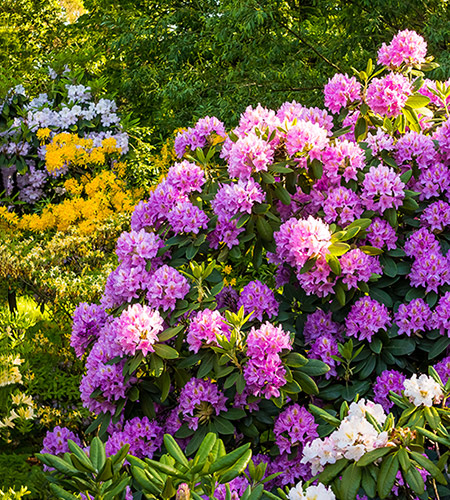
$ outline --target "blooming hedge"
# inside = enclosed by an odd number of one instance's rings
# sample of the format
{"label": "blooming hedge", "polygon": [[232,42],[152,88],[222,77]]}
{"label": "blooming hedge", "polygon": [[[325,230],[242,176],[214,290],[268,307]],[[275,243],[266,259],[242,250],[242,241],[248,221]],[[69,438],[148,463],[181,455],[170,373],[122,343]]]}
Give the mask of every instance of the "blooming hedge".
{"label": "blooming hedge", "polygon": [[[179,159],[146,201],[139,202],[131,218],[131,231],[123,233],[116,244],[119,266],[109,275],[100,304],[80,304],[74,314],[72,346],[87,365],[80,389],[84,405],[98,416],[87,431],[98,429],[115,469],[105,477],[92,456],[83,455],[84,466],[103,477],[118,479],[129,444],[129,465],[133,478],[123,479],[115,495],[128,498],[135,489],[150,497],[259,498],[263,493],[273,499],[278,487],[297,487],[277,494],[285,498],[343,498],[428,495],[444,485],[450,420],[447,405],[449,363],[450,260],[449,247],[450,86],[425,79],[423,71],[430,67],[423,38],[405,30],[380,49],[377,68],[370,60],[366,69],[352,76],[336,74],[324,88],[326,110],[305,107],[295,101],[284,103],[277,111],[248,106],[236,128],[228,132],[218,119],[207,117],[177,136],[174,147]],[[56,454],[68,451],[66,439],[57,434],[47,440],[43,452]],[[210,435],[221,437],[219,448],[236,449],[226,466]],[[81,455],[72,440],[70,451],[78,458],[64,462],[76,468]],[[44,454],[44,462],[63,473],[62,464]],[[232,275],[242,287],[223,286]],[[94,491],[65,483],[73,491]],[[202,478],[200,462],[211,481]],[[111,482],[104,490],[114,498]],[[319,485],[310,485],[318,473]]]}

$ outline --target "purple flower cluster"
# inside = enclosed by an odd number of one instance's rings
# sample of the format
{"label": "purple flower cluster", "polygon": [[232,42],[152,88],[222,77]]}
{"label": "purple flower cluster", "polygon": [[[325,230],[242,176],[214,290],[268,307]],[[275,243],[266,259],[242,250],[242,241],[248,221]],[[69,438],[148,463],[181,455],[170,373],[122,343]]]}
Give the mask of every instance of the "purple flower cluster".
{"label": "purple flower cluster", "polygon": [[[101,332],[98,340],[94,345],[86,360],[86,373],[82,378],[80,385],[80,392],[83,405],[91,411],[97,414],[115,411],[117,402],[121,399],[126,398],[126,393],[137,380],[132,376],[126,383],[122,372],[125,360],[115,364],[109,364],[108,362],[115,357],[123,355],[122,349],[116,342],[116,320],[107,323]],[[96,397],[90,397],[95,390],[100,394]]]}
{"label": "purple flower cluster", "polygon": [[226,404],[226,397],[220,391],[215,383],[208,379],[204,380],[195,378],[191,378],[181,390],[178,400],[178,406],[177,410],[181,417],[187,424],[190,429],[195,430],[201,425],[208,423],[211,417],[227,411]]}
{"label": "purple flower cluster", "polygon": [[274,426],[275,442],[281,453],[291,453],[291,448],[297,446],[303,447],[303,443],[309,442],[318,437],[317,429],[318,425],[315,423],[313,415],[304,408],[294,403],[293,405],[288,407],[276,418]]}
{"label": "purple flower cluster", "polygon": [[226,136],[225,128],[223,123],[215,117],[206,116],[198,121],[194,127],[180,133],[176,136],[174,147],[176,153],[179,158],[183,157],[187,150],[195,151],[198,148],[202,148],[206,146],[213,135],[214,134],[222,137]]}
{"label": "purple flower cluster", "polygon": [[155,452],[161,447],[163,439],[163,430],[155,420],[151,421],[146,417],[136,417],[127,421],[126,420],[123,430],[114,432],[109,438],[105,446],[106,455],[111,456],[115,454],[126,444],[130,444],[129,454],[141,458],[152,458]]}
{"label": "purple flower cluster", "polygon": [[264,396],[269,400],[272,396],[279,397],[279,388],[287,382],[284,377],[286,372],[279,354],[284,350],[291,350],[292,346],[289,334],[283,331],[281,327],[275,327],[266,321],[259,329],[253,327],[250,331],[247,338],[247,355],[249,359],[244,369],[244,377],[246,381],[249,392],[255,396]]}
{"label": "purple flower cluster", "polygon": [[340,260],[342,271],[342,281],[347,285],[349,289],[354,288],[358,288],[358,283],[363,281],[367,283],[373,274],[382,274],[382,270],[377,258],[363,253],[360,249],[356,248],[349,251],[340,258]]}
{"label": "purple flower cluster", "polygon": [[420,169],[425,169],[437,162],[437,153],[432,138],[417,132],[412,131],[406,133],[398,139],[395,148],[394,158],[399,165],[409,164],[410,162],[415,161]]}
{"label": "purple flower cluster", "polygon": [[204,346],[213,345],[218,345],[216,339],[216,335],[224,335],[229,339],[230,328],[225,319],[220,313],[219,311],[212,311],[209,309],[202,310],[204,311],[197,312],[190,322],[186,339],[189,346],[189,349],[196,353]]}
{"label": "purple flower cluster", "polygon": [[237,304],[239,297],[238,292],[229,286],[223,288],[215,297],[217,304],[217,308],[220,309],[226,308],[232,312],[237,312],[238,309]]}
{"label": "purple flower cluster", "polygon": [[436,307],[433,312],[431,322],[433,328],[438,329],[441,335],[446,335],[450,337],[450,292],[445,292],[440,298],[438,303]]}
{"label": "purple flower cluster", "polygon": [[361,99],[361,84],[353,77],[349,78],[347,74],[342,74],[336,73],[327,83],[324,88],[325,106],[334,114],[339,113],[341,109],[346,107],[350,104]]}
{"label": "purple flower cluster", "polygon": [[450,118],[448,118],[436,131],[433,135],[433,139],[439,143],[440,154],[441,154],[443,160],[448,162],[450,159]]}
{"label": "purple flower cluster", "polygon": [[421,201],[440,196],[446,192],[448,197],[450,182],[450,167],[443,164],[445,163],[436,162],[425,169],[420,170],[418,181],[413,185],[413,189],[419,192],[419,198]]}
{"label": "purple flower cluster", "polygon": [[332,189],[328,192],[326,200],[324,201],[323,208],[325,215],[324,220],[328,223],[332,223],[334,222],[344,226],[352,222],[360,217],[363,211],[359,198],[355,192],[345,187],[338,187]]}
{"label": "purple flower cluster", "polygon": [[399,329],[398,331],[398,335],[405,334],[408,336],[417,332],[423,332],[429,329],[429,321],[431,317],[431,311],[428,305],[423,301],[425,300],[419,298],[413,300],[408,304],[401,304],[394,316],[394,321],[397,325]]}
{"label": "purple flower cluster", "polygon": [[160,236],[152,232],[147,232],[144,228],[139,231],[123,232],[116,243],[116,253],[120,262],[125,263],[130,267],[134,266],[137,267],[146,264],[146,260],[155,258],[159,249],[163,247],[164,243]]}
{"label": "purple flower cluster", "polygon": [[69,451],[68,444],[68,439],[73,441],[81,447],[80,439],[71,431],[65,427],[55,426],[53,431],[48,431],[43,441],[43,447],[40,453],[45,453],[55,455],[61,455]]}
{"label": "purple flower cluster", "polygon": [[174,268],[167,265],[163,265],[153,273],[151,280],[147,288],[147,299],[151,307],[160,307],[165,311],[175,309],[177,300],[182,300],[187,294],[190,288],[187,279],[183,276]]}
{"label": "purple flower cluster", "polygon": [[381,164],[377,167],[371,166],[362,183],[363,191],[362,189],[361,197],[367,209],[376,211],[382,214],[389,208],[393,208],[398,209],[403,202],[405,185],[401,180],[399,175],[390,167]]}
{"label": "purple flower cluster", "polygon": [[412,93],[412,86],[409,80],[401,74],[397,73],[391,73],[386,76],[381,78],[374,78],[368,86],[366,99],[369,106],[375,113],[389,117],[395,117],[399,116],[408,98]]}
{"label": "purple flower cluster", "polygon": [[328,335],[335,339],[340,340],[341,338],[341,326],[332,320],[332,313],[319,309],[308,315],[304,327],[303,333],[306,343],[313,345],[314,342],[323,335]]}
{"label": "purple flower cluster", "polygon": [[450,226],[450,204],[441,200],[439,200],[427,206],[422,213],[420,221],[423,226],[428,227],[433,231],[443,231],[446,227]]}
{"label": "purple flower cluster", "polygon": [[163,319],[157,310],[152,309],[146,305],[134,304],[125,309],[119,318],[115,323],[116,336],[115,340],[122,350],[124,354],[134,356],[138,350],[145,356],[150,352],[154,352],[153,346],[158,340],[158,335],[164,328],[163,323]]}
{"label": "purple flower cluster", "polygon": [[406,379],[405,375],[395,370],[384,370],[381,375],[377,377],[373,386],[373,390],[375,395],[374,402],[382,405],[383,409],[388,412],[394,404],[389,398],[389,392],[392,391],[400,395],[404,389],[403,383]]}
{"label": "purple flower cluster", "polygon": [[273,291],[266,285],[257,280],[254,280],[247,284],[243,289],[237,303],[238,308],[243,307],[246,314],[253,312],[252,319],[257,319],[262,322],[264,314],[268,319],[275,317],[278,313],[278,303],[275,298]]}
{"label": "purple flower cluster", "polygon": [[346,319],[346,332],[349,337],[355,337],[359,340],[366,340],[371,341],[372,336],[381,330],[385,330],[392,324],[388,309],[385,305],[369,297],[362,297],[353,305]]}
{"label": "purple flower cluster", "polygon": [[437,363],[434,367],[436,371],[440,377],[444,385],[445,385],[450,377],[450,357],[446,357],[441,360],[441,361]]}
{"label": "purple flower cluster", "polygon": [[336,366],[341,363],[337,361],[331,356],[339,356],[338,345],[336,339],[329,333],[324,332],[324,333],[315,339],[308,354],[309,359],[317,359],[324,362],[329,366],[330,370],[325,374],[325,378],[329,379],[337,376]]}
{"label": "purple flower cluster", "polygon": [[75,351],[77,357],[81,358],[84,354],[88,346],[99,337],[101,329],[106,325],[107,315],[102,307],[95,304],[89,304],[82,302],[77,307],[74,312],[71,338],[70,342]]}
{"label": "purple flower cluster", "polygon": [[382,249],[385,245],[388,250],[396,249],[397,237],[396,232],[388,222],[378,217],[376,217],[372,220],[371,224],[367,230],[367,238],[370,244],[370,245]]}
{"label": "purple flower cluster", "polygon": [[206,229],[208,226],[208,217],[203,210],[193,204],[188,200],[181,201],[178,201],[172,208],[167,215],[167,220],[176,234],[183,233],[191,233],[198,234],[201,229]]}
{"label": "purple flower cluster", "polygon": [[249,482],[247,478],[240,475],[226,484],[230,487],[231,497],[227,496],[227,489],[225,484],[218,484],[214,492],[214,498],[218,500],[225,500],[228,498],[231,500],[240,500],[242,497],[245,491],[249,486]]}
{"label": "purple flower cluster", "polygon": [[427,50],[427,44],[423,38],[414,31],[408,30],[404,30],[395,35],[389,45],[383,44],[378,53],[378,63],[393,68],[397,68],[404,64],[409,66],[424,63]]}

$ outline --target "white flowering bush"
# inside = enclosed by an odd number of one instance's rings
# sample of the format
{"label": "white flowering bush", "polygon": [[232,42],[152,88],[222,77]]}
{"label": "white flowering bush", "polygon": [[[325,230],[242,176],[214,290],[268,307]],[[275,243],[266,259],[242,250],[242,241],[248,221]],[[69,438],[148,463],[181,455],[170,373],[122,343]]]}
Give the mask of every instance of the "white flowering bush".
{"label": "white flowering bush", "polygon": [[[81,438],[60,429],[47,436],[41,458],[58,479],[84,472],[110,480],[128,472],[117,498],[130,498],[134,490],[152,498],[286,498],[379,498],[447,494],[445,473],[449,447],[447,398],[450,363],[446,350],[450,345],[449,185],[450,173],[450,85],[423,78],[432,65],[423,38],[412,32],[401,32],[378,54],[378,68],[371,62],[354,76],[336,74],[324,88],[326,110],[287,101],[277,110],[248,106],[236,128],[230,131],[215,117],[205,117],[176,137],[175,151],[179,159],[151,194],[134,208],[130,229],[117,240],[118,267],[109,275],[100,303],[81,303],[75,310],[71,344],[87,368],[80,385],[82,404],[96,416],[86,432],[96,432],[105,443],[105,457],[113,457],[129,444],[128,464],[97,467],[89,449],[89,463],[79,453]],[[91,493],[94,486],[62,482],[67,491]],[[65,454],[64,464],[53,457]]]}

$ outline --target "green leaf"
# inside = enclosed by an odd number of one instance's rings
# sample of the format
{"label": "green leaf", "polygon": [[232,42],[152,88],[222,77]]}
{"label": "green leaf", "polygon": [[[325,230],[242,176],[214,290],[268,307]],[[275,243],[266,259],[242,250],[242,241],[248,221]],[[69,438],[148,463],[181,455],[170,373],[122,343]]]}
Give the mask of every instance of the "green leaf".
{"label": "green leaf", "polygon": [[99,471],[103,468],[106,460],[106,455],[104,445],[102,441],[96,436],[92,440],[90,447],[90,458],[96,470]]}
{"label": "green leaf", "polygon": [[251,458],[252,454],[252,450],[247,450],[232,466],[228,471],[226,471],[224,475],[220,477],[218,482],[221,484],[224,484],[229,482],[241,474],[246,468]]}
{"label": "green leaf", "polygon": [[396,453],[393,453],[384,459],[381,465],[380,470],[378,477],[377,486],[378,493],[381,499],[383,499],[390,495],[399,469],[399,461]]}
{"label": "green leaf", "polygon": [[154,346],[155,352],[158,356],[164,359],[176,359],[179,357],[179,353],[173,348],[165,344],[155,344]]}
{"label": "green leaf", "polygon": [[306,374],[301,372],[295,372],[294,377],[298,383],[299,383],[305,393],[312,395],[315,394],[319,394],[319,391],[317,386],[313,379]]}
{"label": "green leaf", "polygon": [[383,253],[383,250],[379,248],[368,245],[362,245],[362,246],[358,248],[364,253],[368,255],[374,256],[379,255]]}
{"label": "green leaf", "polygon": [[431,348],[428,353],[428,358],[429,360],[433,359],[441,354],[450,344],[450,338],[446,337],[442,337],[440,338],[434,342]]}
{"label": "green leaf", "polygon": [[398,456],[400,465],[403,471],[406,473],[411,466],[411,462],[408,453],[404,447],[401,447],[398,452]]}
{"label": "green leaf", "polygon": [[309,360],[305,357],[300,354],[295,352],[290,352],[292,353],[289,353],[285,360],[286,364],[290,367],[301,367],[307,364]]}
{"label": "green leaf", "polygon": [[324,471],[319,474],[316,478],[319,483],[329,484],[332,480],[336,478],[347,465],[349,462],[347,459],[344,458],[337,460],[334,464],[330,465],[326,465]]}
{"label": "green leaf", "polygon": [[51,483],[50,485],[50,489],[51,489],[58,499],[67,500],[78,500],[78,497],[77,497],[63,489],[63,488],[57,485],[58,484]]}
{"label": "green leaf", "polygon": [[319,360],[313,359],[309,359],[307,364],[299,368],[301,369],[299,370],[311,376],[318,376],[323,375],[330,370],[329,366],[324,362]]}
{"label": "green leaf", "polygon": [[282,186],[278,184],[275,189],[275,194],[281,202],[285,205],[290,205],[291,201],[291,196],[287,190]]}
{"label": "green leaf", "polygon": [[211,465],[208,472],[211,474],[224,470],[228,469],[240,459],[249,449],[252,444],[248,443],[241,446],[235,450],[219,458],[214,462]]}
{"label": "green leaf", "polygon": [[337,257],[341,256],[348,252],[351,248],[350,245],[342,242],[338,242],[331,244],[328,248],[329,252],[333,255]]}
{"label": "green leaf", "polygon": [[338,428],[340,424],[340,420],[329,413],[324,409],[316,406],[312,404],[309,404],[309,409],[314,415],[319,417],[326,421],[328,423]]}
{"label": "green leaf", "polygon": [[163,440],[164,438],[164,443],[166,448],[168,452],[177,462],[181,464],[187,468],[189,467],[189,463],[186,457],[178,444],[175,440],[171,434],[165,434]]}
{"label": "green leaf", "polygon": [[358,119],[355,126],[355,133],[354,131],[356,142],[360,142],[362,141],[366,138],[368,131],[368,124],[365,118],[361,116]]}
{"label": "green leaf", "polygon": [[395,448],[389,447],[385,447],[381,448],[378,448],[367,453],[363,455],[357,463],[358,467],[364,467],[369,465],[373,463],[390,452],[391,452],[396,449]]}
{"label": "green leaf", "polygon": [[427,97],[422,95],[411,95],[407,100],[405,104],[411,108],[415,109],[424,107],[428,105],[431,99]]}
{"label": "green leaf", "polygon": [[256,226],[259,234],[262,240],[267,241],[271,241],[273,238],[273,231],[272,227],[268,221],[262,216],[258,216],[256,219]]}
{"label": "green leaf", "polygon": [[410,454],[413,459],[423,468],[427,470],[432,476],[434,478],[441,484],[446,485],[447,482],[444,476],[437,466],[429,459],[421,454],[413,451],[411,451]]}
{"label": "green leaf", "polygon": [[179,326],[171,328],[165,330],[160,334],[158,336],[159,341],[166,341],[172,338],[178,334],[184,327],[183,325],[179,325]]}
{"label": "green leaf", "polygon": [[323,164],[318,159],[314,159],[311,163],[310,168],[310,170],[314,179],[321,179],[323,174]]}
{"label": "green leaf", "polygon": [[341,266],[338,258],[335,256],[331,254],[326,254],[326,261],[328,264],[333,273],[338,277],[341,273]]}
{"label": "green leaf", "polygon": [[420,495],[424,493],[425,487],[424,481],[419,471],[414,467],[410,467],[408,471],[404,475],[405,480],[409,487],[411,487],[416,494]]}
{"label": "green leaf", "polygon": [[228,420],[220,416],[218,416],[213,419],[214,425],[217,431],[221,434],[227,435],[231,435],[234,434],[235,428],[233,424]]}
{"label": "green leaf", "polygon": [[113,475],[114,475],[113,468],[112,458],[108,457],[105,462],[105,463],[103,467],[97,476],[96,481],[99,482],[103,482],[112,479]]}
{"label": "green leaf", "polygon": [[273,175],[272,175],[268,172],[264,171],[260,171],[260,174],[263,181],[267,184],[273,184],[275,183],[275,179]]}
{"label": "green leaf", "polygon": [[342,476],[341,486],[343,490],[343,500],[355,500],[358,491],[360,486],[362,475],[362,469],[354,463],[346,468]]}

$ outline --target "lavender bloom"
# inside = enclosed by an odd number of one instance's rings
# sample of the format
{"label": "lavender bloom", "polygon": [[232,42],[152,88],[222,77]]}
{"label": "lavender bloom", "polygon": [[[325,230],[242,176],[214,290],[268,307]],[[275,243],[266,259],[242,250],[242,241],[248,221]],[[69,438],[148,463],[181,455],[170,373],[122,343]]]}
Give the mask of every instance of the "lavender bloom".
{"label": "lavender bloom", "polygon": [[273,291],[266,285],[257,280],[255,280],[247,284],[243,289],[239,298],[237,306],[239,308],[243,306],[246,314],[248,314],[253,311],[252,319],[257,319],[262,322],[263,316],[267,315],[268,319],[272,318],[278,314],[278,303],[275,298]]}
{"label": "lavender bloom", "polygon": [[379,331],[388,328],[392,324],[388,310],[386,306],[369,297],[362,297],[353,305],[346,319],[346,332],[349,337],[355,337],[359,340],[367,339],[370,342],[373,335]]}
{"label": "lavender bloom", "polygon": [[384,370],[381,375],[377,377],[376,381],[373,386],[373,390],[375,395],[374,402],[382,405],[383,408],[387,413],[394,404],[389,398],[389,391],[393,391],[399,395],[401,395],[404,388],[403,383],[407,378],[401,373],[395,370]]}

